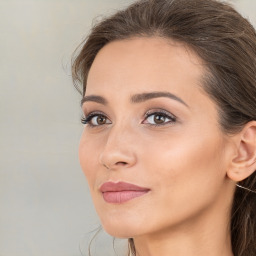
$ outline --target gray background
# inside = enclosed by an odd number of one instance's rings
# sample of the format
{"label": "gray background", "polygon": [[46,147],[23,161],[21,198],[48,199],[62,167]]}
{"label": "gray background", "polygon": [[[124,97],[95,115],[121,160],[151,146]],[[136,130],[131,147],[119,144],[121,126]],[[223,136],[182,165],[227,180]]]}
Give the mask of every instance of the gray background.
{"label": "gray background", "polygon": [[[99,223],[91,202],[86,181],[80,169],[77,152],[82,126],[79,121],[81,114],[79,104],[80,96],[75,90],[72,85],[70,73],[70,59],[73,51],[83,38],[91,26],[93,18],[101,14],[111,14],[115,10],[132,2],[124,0],[0,0],[0,87],[0,237],[0,256],[70,256],[87,255],[87,248],[91,235],[90,231],[97,227]],[[238,0],[233,2],[240,12],[250,19],[252,23],[256,25],[256,0]],[[98,239],[98,249],[95,255],[113,255],[110,238],[103,234]]]}

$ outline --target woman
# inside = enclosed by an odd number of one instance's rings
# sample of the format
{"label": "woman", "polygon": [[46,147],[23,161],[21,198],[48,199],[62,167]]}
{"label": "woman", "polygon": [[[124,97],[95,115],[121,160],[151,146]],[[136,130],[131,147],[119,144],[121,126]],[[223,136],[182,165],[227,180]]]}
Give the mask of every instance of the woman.
{"label": "woman", "polygon": [[85,125],[79,149],[80,162],[89,184],[92,197],[104,229],[114,237],[129,238],[129,255],[194,256],[251,256],[256,255],[256,117],[256,36],[253,26],[228,5],[214,0],[142,0],[102,21],[94,27],[73,64],[73,78],[82,84],[83,88],[82,108],[85,116],[82,121]]}

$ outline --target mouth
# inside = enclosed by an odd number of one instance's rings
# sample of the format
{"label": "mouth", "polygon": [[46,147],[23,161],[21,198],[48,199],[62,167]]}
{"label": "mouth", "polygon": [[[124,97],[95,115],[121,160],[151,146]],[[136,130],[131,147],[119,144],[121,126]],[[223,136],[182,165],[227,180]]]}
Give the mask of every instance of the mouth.
{"label": "mouth", "polygon": [[100,188],[100,190],[103,196],[103,198],[107,203],[120,204],[128,201],[141,196],[149,192],[151,190],[150,189],[138,186],[133,184],[122,182],[115,183],[113,182],[105,182]]}

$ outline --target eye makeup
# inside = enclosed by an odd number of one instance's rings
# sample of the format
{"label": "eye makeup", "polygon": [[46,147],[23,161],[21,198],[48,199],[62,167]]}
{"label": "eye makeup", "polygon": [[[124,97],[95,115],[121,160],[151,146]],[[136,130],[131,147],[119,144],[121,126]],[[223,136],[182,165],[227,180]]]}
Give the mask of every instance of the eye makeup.
{"label": "eye makeup", "polygon": [[[141,124],[145,124],[149,126],[163,126],[168,124],[172,124],[176,122],[176,116],[167,111],[163,109],[151,109],[144,114]],[[108,118],[106,114],[100,111],[91,111],[86,117],[82,117],[81,119],[81,123],[93,128],[93,127],[97,127],[109,124],[111,124],[111,120]]]}

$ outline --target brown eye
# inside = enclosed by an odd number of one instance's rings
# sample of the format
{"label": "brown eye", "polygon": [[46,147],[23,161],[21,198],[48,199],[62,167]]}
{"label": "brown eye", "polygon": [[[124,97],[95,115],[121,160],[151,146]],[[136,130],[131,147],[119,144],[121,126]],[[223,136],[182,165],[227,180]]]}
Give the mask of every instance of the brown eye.
{"label": "brown eye", "polygon": [[87,122],[91,124],[89,125],[96,126],[105,125],[108,121],[108,120],[105,116],[101,115],[96,115],[94,116]]}
{"label": "brown eye", "polygon": [[154,115],[154,122],[157,124],[161,124],[165,122],[166,121],[166,117],[162,115]]}
{"label": "brown eye", "polygon": [[[102,116],[97,116],[95,117],[96,121],[96,125],[102,125],[106,123],[106,117]],[[94,117],[92,120],[93,122]]]}
{"label": "brown eye", "polygon": [[87,124],[87,125],[92,127],[101,126],[107,124],[111,124],[111,122],[105,115],[101,114],[93,113],[95,114],[90,114],[88,117],[81,120],[83,124]]}
{"label": "brown eye", "polygon": [[144,122],[142,123],[146,123],[148,124],[157,126],[160,125],[164,125],[170,123],[175,123],[177,118],[169,113],[163,112],[153,112],[155,113],[148,114]]}

